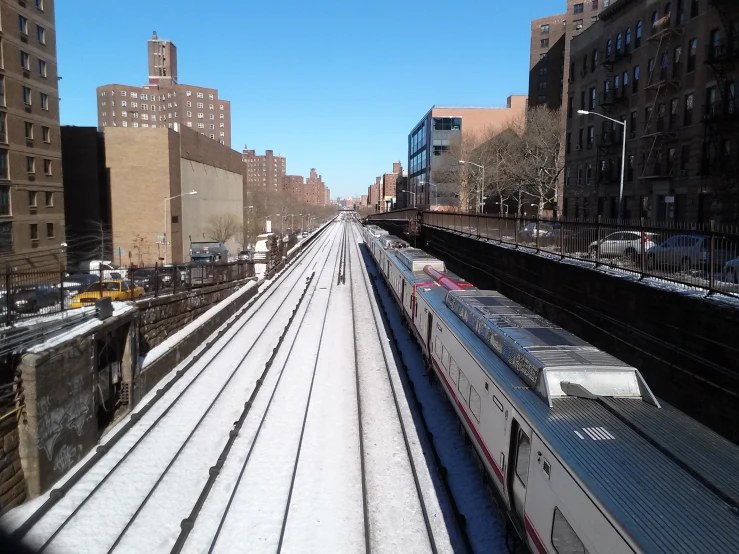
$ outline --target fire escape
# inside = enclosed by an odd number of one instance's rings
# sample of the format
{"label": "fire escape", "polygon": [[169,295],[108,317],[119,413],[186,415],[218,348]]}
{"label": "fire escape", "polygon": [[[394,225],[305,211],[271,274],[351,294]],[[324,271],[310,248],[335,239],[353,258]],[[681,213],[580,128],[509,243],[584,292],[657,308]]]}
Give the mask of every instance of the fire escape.
{"label": "fire escape", "polygon": [[739,130],[739,101],[737,100],[735,80],[739,63],[739,2],[735,0],[709,0],[709,4],[719,13],[723,28],[712,33],[706,54],[706,64],[712,68],[716,81],[716,87],[708,90],[703,113],[705,134],[703,157],[702,161],[703,189],[705,193],[708,180],[717,187],[715,191],[717,199],[728,201],[725,209],[733,204],[735,212],[739,197],[737,186],[737,164],[736,143],[732,146],[732,140],[736,141]]}
{"label": "fire escape", "polygon": [[[619,43],[623,39],[619,36],[615,45],[609,42],[602,53],[602,64],[605,73],[604,90],[599,93],[598,105],[613,118],[619,112],[624,111],[628,112],[630,95],[627,83],[621,80],[621,65],[625,65],[627,72],[630,66],[631,58],[630,43]],[[613,164],[612,156],[621,157],[622,136],[623,128],[605,119],[601,124],[601,131],[597,138],[597,155],[596,159],[597,177],[597,183],[602,184],[616,183],[619,179],[620,165]]]}
{"label": "fire escape", "polygon": [[677,126],[677,115],[670,105],[668,114],[667,99],[670,93],[680,89],[680,65],[675,63],[670,67],[670,51],[673,44],[681,45],[682,28],[672,27],[671,12],[667,12],[663,17],[654,22],[648,40],[650,44],[656,46],[656,52],[650,64],[647,84],[645,89],[651,98],[648,102],[645,130],[641,138],[645,141],[644,156],[641,179],[668,179],[674,176],[676,161],[676,149],[673,143],[678,139]]}

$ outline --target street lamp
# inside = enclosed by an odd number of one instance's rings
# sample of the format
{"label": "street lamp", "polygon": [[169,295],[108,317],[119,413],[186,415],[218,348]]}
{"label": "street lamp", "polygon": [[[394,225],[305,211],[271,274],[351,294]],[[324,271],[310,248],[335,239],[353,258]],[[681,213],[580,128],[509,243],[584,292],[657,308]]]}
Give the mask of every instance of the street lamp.
{"label": "street lamp", "polygon": [[404,190],[401,191],[405,193],[412,194],[413,196],[413,206],[415,209],[416,205],[416,193],[412,191]]}
{"label": "street lamp", "polygon": [[623,131],[621,168],[619,193],[618,212],[618,220],[622,220],[623,210],[623,195],[625,170],[626,152],[626,121],[620,121],[599,113],[583,110],[579,110],[576,112],[580,115],[589,115],[591,114],[603,118],[620,125],[623,127]]}
{"label": "street lamp", "polygon": [[191,192],[179,194],[171,197],[165,198],[164,203],[164,232],[163,236],[164,246],[164,266],[167,262],[167,213],[168,202],[174,199],[184,196],[197,194],[197,191],[193,190]]}
{"label": "street lamp", "polygon": [[484,213],[484,202],[483,198],[484,190],[484,180],[485,169],[484,165],[477,164],[469,161],[459,160],[459,165],[468,164],[482,169],[482,178],[479,197],[480,213]]}
{"label": "street lamp", "polygon": [[495,205],[503,205],[501,206],[505,208],[505,215],[507,218],[508,214],[508,205],[504,203],[500,202],[496,202]]}
{"label": "street lamp", "polygon": [[435,199],[435,204],[438,209],[438,185],[430,182],[431,181],[427,182],[425,180],[421,180],[418,182],[424,185],[428,184],[430,186],[435,187],[435,190],[436,189],[434,193]]}

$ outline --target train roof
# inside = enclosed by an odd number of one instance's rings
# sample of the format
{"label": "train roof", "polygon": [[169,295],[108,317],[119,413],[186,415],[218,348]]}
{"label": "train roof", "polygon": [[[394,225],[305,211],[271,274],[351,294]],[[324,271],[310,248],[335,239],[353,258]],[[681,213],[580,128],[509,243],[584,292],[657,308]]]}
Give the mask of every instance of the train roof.
{"label": "train roof", "polygon": [[554,398],[551,407],[541,401],[541,397],[447,306],[444,288],[419,289],[419,293],[456,335],[498,386],[575,476],[577,481],[585,485],[598,505],[612,514],[622,530],[645,551],[680,553],[735,551],[739,529],[739,448],[704,426],[663,402],[662,409],[636,398],[620,399],[599,397],[592,399],[570,396]]}
{"label": "train roof", "polygon": [[[403,261],[401,260],[399,255],[401,251],[386,251],[385,253],[390,261],[398,268],[408,280],[413,282],[415,285],[426,284],[435,287],[440,285],[429,275],[422,269],[417,271],[411,271]],[[444,275],[454,281],[460,283],[467,283],[464,279],[449,270],[443,272]]]}
{"label": "train roof", "polygon": [[366,227],[369,232],[375,237],[377,237],[385,235],[389,235],[389,232],[376,225],[367,225]]}
{"label": "train roof", "polygon": [[438,271],[442,272],[446,271],[445,263],[424,251],[417,248],[408,248],[398,252],[398,259],[411,271],[422,271],[426,265],[429,265]]}
{"label": "train roof", "polygon": [[377,239],[385,250],[392,249],[398,249],[409,248],[410,244],[406,241],[394,235],[389,234],[381,236]]}
{"label": "train roof", "polygon": [[658,402],[637,369],[594,347],[583,340],[515,302],[496,291],[476,290],[449,291],[445,299],[446,305],[534,390],[551,407],[553,398],[572,395],[640,398],[659,407]]}

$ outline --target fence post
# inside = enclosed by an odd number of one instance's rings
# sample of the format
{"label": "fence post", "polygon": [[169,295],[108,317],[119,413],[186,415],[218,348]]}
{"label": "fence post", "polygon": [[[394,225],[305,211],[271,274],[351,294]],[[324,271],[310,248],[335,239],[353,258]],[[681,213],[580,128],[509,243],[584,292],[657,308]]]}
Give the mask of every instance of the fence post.
{"label": "fence post", "polygon": [[518,245],[518,232],[520,224],[519,216],[520,217],[518,211],[515,218],[514,231],[514,243],[517,249]]}
{"label": "fence post", "polygon": [[10,265],[6,265],[6,270],[5,279],[6,301],[7,325],[9,326],[12,322],[12,310],[11,312],[12,300],[11,298],[12,294],[12,279],[11,275]]}
{"label": "fence post", "polygon": [[536,242],[535,240],[536,250],[538,254],[540,250],[540,241],[539,237],[540,231],[540,217],[537,208],[536,221]]}
{"label": "fence post", "polygon": [[135,286],[134,281],[134,269],[132,266],[128,268],[129,280],[130,300],[134,300],[134,290]]}
{"label": "fence post", "polygon": [[565,259],[565,233],[564,222],[561,217],[558,219],[560,227],[560,250],[561,260]]}
{"label": "fence post", "polygon": [[103,299],[103,273],[102,262],[99,266],[99,298]]}
{"label": "fence post", "polygon": [[710,246],[708,264],[709,262],[709,288],[708,295],[712,294],[714,292],[715,282],[715,270],[714,266],[715,256],[715,242],[716,238],[715,233],[715,221],[710,219]]}
{"label": "fence post", "polygon": [[597,218],[596,229],[597,238],[596,243],[596,268],[600,262],[601,256],[601,220],[602,216],[598,214]]}
{"label": "fence post", "polygon": [[177,282],[179,274],[179,270],[175,264],[173,262],[172,269],[172,277],[173,295],[176,294]]}
{"label": "fence post", "polygon": [[63,312],[65,308],[64,287],[64,273],[63,269],[60,268],[60,301],[61,307],[60,311]]}
{"label": "fence post", "polygon": [[646,274],[646,260],[647,256],[646,252],[645,237],[646,239],[644,228],[644,217],[640,217],[640,229],[641,243],[640,247],[641,253],[640,259],[641,269],[641,278],[644,278]]}
{"label": "fence post", "polygon": [[192,271],[191,273],[192,268],[192,264],[190,262],[187,266],[188,284],[188,290],[192,291]]}
{"label": "fence post", "polygon": [[156,262],[154,268],[154,275],[155,285],[154,289],[155,297],[158,297],[159,282],[158,277],[158,262]]}

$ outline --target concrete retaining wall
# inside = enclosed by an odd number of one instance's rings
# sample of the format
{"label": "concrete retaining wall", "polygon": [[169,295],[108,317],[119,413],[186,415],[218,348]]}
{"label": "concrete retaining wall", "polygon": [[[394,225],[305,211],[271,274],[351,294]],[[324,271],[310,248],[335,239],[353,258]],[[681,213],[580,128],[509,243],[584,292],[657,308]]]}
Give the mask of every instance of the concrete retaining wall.
{"label": "concrete retaining wall", "polygon": [[640,369],[655,394],[731,440],[739,444],[739,348],[739,310],[732,306],[648,286],[568,263],[564,263],[527,252],[467,238],[450,232],[424,227],[419,246],[443,259],[451,270],[479,287],[497,290],[602,349]]}
{"label": "concrete retaining wall", "polygon": [[0,423],[0,516],[26,499],[26,484],[20,458],[18,429],[15,415],[11,414]]}

